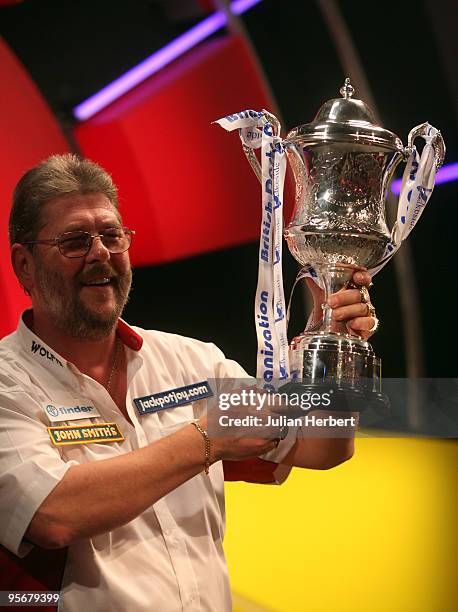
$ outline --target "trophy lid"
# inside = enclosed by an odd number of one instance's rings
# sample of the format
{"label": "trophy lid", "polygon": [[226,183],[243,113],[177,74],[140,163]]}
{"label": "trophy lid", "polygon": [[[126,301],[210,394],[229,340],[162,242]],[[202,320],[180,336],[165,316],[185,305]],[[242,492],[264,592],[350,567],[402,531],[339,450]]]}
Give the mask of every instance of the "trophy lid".
{"label": "trophy lid", "polygon": [[332,142],[374,146],[392,150],[404,150],[402,142],[397,135],[375,124],[375,118],[371,110],[363,101],[353,98],[354,89],[347,77],[344,86],[339,90],[343,98],[330,99],[323,104],[312,122],[307,124],[301,125],[291,130],[287,135],[286,142],[303,146],[315,144]]}

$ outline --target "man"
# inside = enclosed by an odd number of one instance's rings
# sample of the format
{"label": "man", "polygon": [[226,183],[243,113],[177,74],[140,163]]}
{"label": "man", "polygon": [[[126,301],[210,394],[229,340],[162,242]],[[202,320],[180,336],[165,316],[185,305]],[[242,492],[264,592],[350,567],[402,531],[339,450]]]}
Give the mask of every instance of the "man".
{"label": "man", "polygon": [[[293,465],[319,469],[329,468],[352,457],[353,439],[295,439],[293,435],[279,443],[271,438],[207,437],[205,399],[162,410],[138,411],[155,394],[184,387],[200,388],[209,378],[246,378],[244,370],[213,345],[170,334],[133,328],[120,319],[132,283],[128,250],[133,233],[121,224],[116,189],[108,174],[96,164],[72,155],[53,156],[25,174],[16,186],[10,220],[11,259],[17,278],[31,298],[33,308],[22,315],[17,331],[0,342],[0,411],[2,426],[0,445],[0,542],[17,557],[25,557],[35,545],[44,549],[68,549],[62,585],[60,609],[71,612],[113,610],[130,611],[231,610],[230,593],[222,545],[224,526],[223,459],[240,466],[242,479],[273,482]],[[334,295],[334,315],[356,330],[370,330],[374,323],[356,289]],[[369,275],[360,271],[353,279],[360,284],[370,284]]]}

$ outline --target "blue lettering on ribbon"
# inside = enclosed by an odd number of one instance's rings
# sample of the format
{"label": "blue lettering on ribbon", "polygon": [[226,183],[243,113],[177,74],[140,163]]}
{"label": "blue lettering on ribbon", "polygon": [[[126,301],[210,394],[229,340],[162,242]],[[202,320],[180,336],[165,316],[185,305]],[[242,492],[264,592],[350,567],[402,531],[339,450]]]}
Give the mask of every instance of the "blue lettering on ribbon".
{"label": "blue lettering on ribbon", "polygon": [[259,118],[263,115],[261,114],[263,113],[252,110],[248,110],[244,111],[241,111],[241,112],[226,116],[225,119],[230,122],[233,122],[240,119],[253,118]]}
{"label": "blue lettering on ribbon", "polygon": [[429,198],[429,195],[432,191],[432,189],[429,189],[423,186],[417,186],[418,196],[415,207],[410,224],[410,230],[414,227],[418,218],[421,213],[421,211],[425,206]]}
{"label": "blue lettering on ribbon", "polygon": [[249,130],[251,131],[246,132],[246,136],[248,140],[254,141],[255,140],[260,140],[258,139],[262,138],[262,134],[259,132]]}
{"label": "blue lettering on ribbon", "polygon": [[[262,260],[268,264],[271,250],[270,246],[271,240],[272,210],[272,202],[269,200],[265,205],[266,218],[263,222],[262,234],[261,239],[263,241],[260,256]],[[272,146],[271,151],[266,153],[266,155],[269,159],[269,178],[266,179],[264,186],[265,193],[272,196],[272,173],[273,159]]]}
{"label": "blue lettering on ribbon", "polygon": [[318,276],[316,272],[313,267],[309,264],[305,266],[304,265],[304,270],[313,278],[318,278]]}
{"label": "blue lettering on ribbon", "polygon": [[261,238],[262,242],[261,255],[261,259],[267,263],[269,262],[270,248],[270,239],[272,219],[272,205],[269,201],[265,206],[266,218],[263,222],[262,234]]}
{"label": "blue lettering on ribbon", "polygon": [[260,328],[262,328],[263,346],[260,350],[260,353],[266,355],[263,363],[264,369],[262,374],[264,382],[271,383],[273,376],[273,346],[271,342],[272,338],[272,334],[270,328],[270,322],[267,313],[268,311],[267,306],[269,299],[269,294],[267,290],[263,290],[260,295],[261,303],[260,301],[259,308],[260,314],[257,314],[257,323]]}
{"label": "blue lettering on ribbon", "polygon": [[429,189],[423,186],[418,186],[417,189],[419,193],[420,199],[422,199],[425,205],[428,199],[428,193],[432,193],[432,189]]}
{"label": "blue lettering on ribbon", "polygon": [[266,123],[264,126],[263,130],[264,134],[270,137],[274,136],[273,135],[273,128],[271,124],[270,123]]}

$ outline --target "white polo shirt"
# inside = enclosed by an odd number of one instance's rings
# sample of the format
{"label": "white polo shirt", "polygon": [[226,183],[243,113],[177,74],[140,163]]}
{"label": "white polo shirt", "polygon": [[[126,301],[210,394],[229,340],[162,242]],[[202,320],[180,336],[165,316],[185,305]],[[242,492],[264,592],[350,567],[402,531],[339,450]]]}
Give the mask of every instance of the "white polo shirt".
{"label": "white polo shirt", "polygon": [[[235,362],[227,359],[215,345],[167,333],[130,327],[120,319],[117,333],[126,347],[128,386],[126,408],[133,425],[124,418],[105,388],[54,351],[29,329],[33,314],[27,310],[20,319],[17,331],[0,340],[0,543],[17,556],[24,557],[33,546],[22,539],[35,512],[72,465],[118,456],[158,440],[200,417],[206,409],[206,399],[140,415],[133,400],[217,378],[248,378],[246,372]],[[206,610],[220,612],[231,610],[230,588],[222,544],[225,524],[223,463],[219,462],[210,467],[210,475],[199,474],[169,493],[132,521],[117,529],[69,546],[61,590],[59,609],[68,612],[91,611],[147,612],[155,611],[166,612]],[[126,439],[121,442],[78,444],[54,446],[46,429],[50,426],[94,424],[116,422]],[[263,458],[279,463],[295,441],[291,437]],[[266,482],[274,478],[241,475],[238,479]]]}

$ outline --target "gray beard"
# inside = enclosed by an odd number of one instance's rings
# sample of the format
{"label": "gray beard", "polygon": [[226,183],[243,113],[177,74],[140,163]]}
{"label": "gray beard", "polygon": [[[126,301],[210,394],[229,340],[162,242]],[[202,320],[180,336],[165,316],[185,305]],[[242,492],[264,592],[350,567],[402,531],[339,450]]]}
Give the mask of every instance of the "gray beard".
{"label": "gray beard", "polygon": [[46,303],[46,309],[55,326],[65,335],[76,338],[90,340],[102,340],[108,337],[116,325],[128,300],[132,282],[132,270],[123,277],[117,276],[112,280],[115,297],[115,306],[110,313],[101,315],[89,309],[79,295],[81,284],[75,281],[74,292],[69,298],[62,293],[62,278],[59,273],[46,271],[38,265],[36,271],[36,285],[39,290],[41,297]]}

